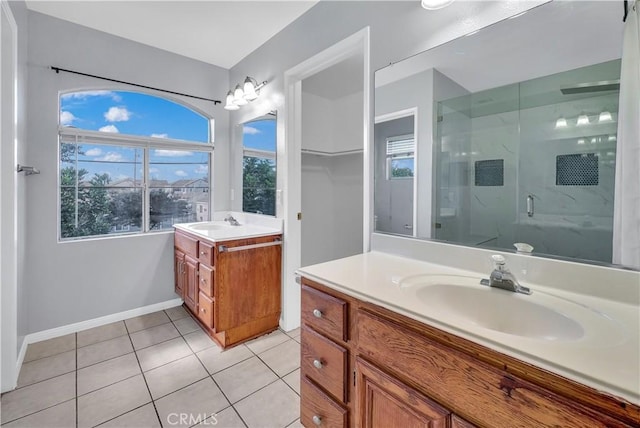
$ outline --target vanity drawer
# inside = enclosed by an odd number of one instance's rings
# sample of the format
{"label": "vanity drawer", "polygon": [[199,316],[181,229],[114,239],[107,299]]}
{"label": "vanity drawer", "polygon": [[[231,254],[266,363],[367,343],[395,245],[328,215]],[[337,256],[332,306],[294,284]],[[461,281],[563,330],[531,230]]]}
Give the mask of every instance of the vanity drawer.
{"label": "vanity drawer", "polygon": [[174,234],[174,243],[175,247],[183,251],[184,253],[193,257],[197,257],[198,251],[198,240],[182,233],[180,231],[176,230]]}
{"label": "vanity drawer", "polygon": [[198,317],[208,328],[213,328],[213,301],[202,292],[199,292],[198,301]]}
{"label": "vanity drawer", "polygon": [[200,262],[212,267],[214,263],[213,258],[214,260],[214,245],[202,240],[199,243],[199,249],[198,258]]}
{"label": "vanity drawer", "polygon": [[301,290],[301,305],[302,311],[301,316],[303,323],[314,329],[334,338],[346,342],[347,340],[347,313],[348,307],[347,302],[312,288],[306,285],[302,285]]}
{"label": "vanity drawer", "polygon": [[311,378],[335,398],[345,403],[347,402],[346,380],[348,354],[346,349],[338,345],[321,335],[305,327],[301,328],[301,367],[302,375]]}
{"label": "vanity drawer", "polygon": [[348,422],[347,418],[348,414],[347,410],[326,395],[306,378],[302,375],[301,382],[301,423],[306,427],[313,427],[317,426],[326,427],[347,427]]}
{"label": "vanity drawer", "polygon": [[199,290],[210,298],[213,297],[213,288],[214,282],[213,270],[200,262],[199,267]]}

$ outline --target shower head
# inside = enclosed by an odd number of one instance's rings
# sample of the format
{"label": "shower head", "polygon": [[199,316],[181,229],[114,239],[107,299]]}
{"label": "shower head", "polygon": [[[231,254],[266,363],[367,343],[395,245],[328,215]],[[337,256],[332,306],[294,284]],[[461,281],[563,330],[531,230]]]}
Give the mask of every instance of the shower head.
{"label": "shower head", "polygon": [[588,93],[619,90],[620,86],[620,80],[609,80],[607,81],[603,81],[587,83],[582,83],[572,86],[565,87],[561,87],[561,92],[565,95]]}

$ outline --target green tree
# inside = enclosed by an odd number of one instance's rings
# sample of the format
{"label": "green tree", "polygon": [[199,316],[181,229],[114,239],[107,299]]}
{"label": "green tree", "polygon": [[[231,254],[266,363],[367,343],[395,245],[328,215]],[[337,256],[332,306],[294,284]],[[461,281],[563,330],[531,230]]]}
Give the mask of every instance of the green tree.
{"label": "green tree", "polygon": [[71,165],[62,167],[60,172],[61,225],[61,238],[107,234],[111,230],[111,215],[110,199],[106,187],[110,182],[109,174],[97,174],[87,183],[85,179],[89,171],[83,169],[78,169],[75,160],[77,154],[83,154],[82,148],[73,144],[64,143],[59,146],[61,163],[71,163]]}
{"label": "green tree", "polygon": [[392,169],[392,177],[413,177],[413,172],[411,168],[405,167],[399,167],[393,166]]}
{"label": "green tree", "polygon": [[275,167],[272,161],[268,159],[246,156],[243,162],[243,211],[248,212],[259,212],[269,215],[275,215],[275,202],[276,174]]}

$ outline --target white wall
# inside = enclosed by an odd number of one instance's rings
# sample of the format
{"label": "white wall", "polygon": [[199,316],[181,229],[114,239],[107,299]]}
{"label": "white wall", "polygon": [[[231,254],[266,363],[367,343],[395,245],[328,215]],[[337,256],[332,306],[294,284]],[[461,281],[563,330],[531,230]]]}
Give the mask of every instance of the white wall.
{"label": "white wall", "polygon": [[[228,74],[226,70],[30,11],[29,16],[29,78],[27,163],[41,169],[41,175],[31,177],[28,182],[27,211],[26,257],[29,263],[25,278],[28,319],[27,332],[36,332],[169,300],[176,297],[173,291],[173,236],[171,232],[125,237],[116,237],[59,243],[57,239],[57,149],[58,95],[62,91],[90,88],[113,89],[128,89],[116,84],[64,73],[57,74],[47,68],[52,65],[79,71],[196,95],[221,99],[228,89]],[[221,105],[185,98],[179,100],[196,108],[215,119],[216,137],[213,180],[215,209],[229,209],[228,191],[228,115]]]}
{"label": "white wall", "polygon": [[[303,215],[301,227],[301,266],[323,262],[360,253],[362,249],[363,231],[363,153],[338,154],[345,151],[361,149],[363,139],[362,132],[362,91],[335,99],[330,99],[304,91],[305,85],[303,80],[302,87],[302,159],[301,186],[302,190],[301,209]],[[304,153],[304,149],[325,153],[321,155]]]}

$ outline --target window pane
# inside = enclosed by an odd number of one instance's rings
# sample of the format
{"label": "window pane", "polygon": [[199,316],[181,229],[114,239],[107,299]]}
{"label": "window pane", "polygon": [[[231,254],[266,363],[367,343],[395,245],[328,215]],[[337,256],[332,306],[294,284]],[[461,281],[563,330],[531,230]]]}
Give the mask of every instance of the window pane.
{"label": "window pane", "polygon": [[138,92],[97,90],[70,93],[62,95],[60,101],[60,126],[70,126],[87,130],[160,138],[167,138],[206,143],[210,142],[209,133],[209,119],[182,105],[166,99]]}
{"label": "window pane", "polygon": [[210,193],[209,188],[209,163],[210,155],[205,152],[199,152],[175,150],[151,149],[149,166],[150,188],[150,230],[157,230],[170,229],[174,223],[205,221],[209,220]]}
{"label": "window pane", "polygon": [[271,119],[265,119],[248,122],[243,125],[243,146],[247,149],[251,149],[275,152],[276,150],[276,119],[275,116]]}
{"label": "window pane", "polygon": [[138,172],[142,164],[143,150],[138,148],[88,144],[77,144],[62,143],[60,147],[60,182],[61,238],[107,235],[113,233],[133,232],[141,230],[142,218],[142,181]]}
{"label": "window pane", "polygon": [[249,212],[270,215],[275,215],[275,202],[276,180],[275,162],[271,159],[245,156],[243,163],[243,212]]}
{"label": "window pane", "polygon": [[413,156],[408,158],[390,158],[390,166],[389,177],[390,179],[401,178],[409,178],[414,176],[414,160]]}

